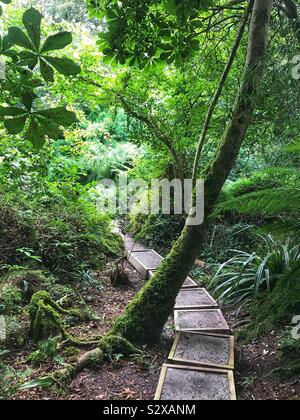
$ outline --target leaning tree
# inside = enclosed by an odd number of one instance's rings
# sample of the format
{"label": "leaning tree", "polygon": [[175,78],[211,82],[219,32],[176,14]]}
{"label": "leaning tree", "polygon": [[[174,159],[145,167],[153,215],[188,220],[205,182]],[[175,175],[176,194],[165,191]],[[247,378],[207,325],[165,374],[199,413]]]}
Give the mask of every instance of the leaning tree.
{"label": "leaning tree", "polygon": [[225,13],[225,18],[230,19],[230,11],[244,10],[233,47],[214,97],[209,107],[195,152],[194,172],[193,177],[194,183],[198,177],[200,159],[212,115],[222,93],[223,88],[247,26],[248,19],[251,14],[247,53],[241,85],[232,108],[232,112],[214,157],[202,174],[205,184],[205,219],[203,225],[191,226],[186,224],[179,238],[153,278],[147,283],[128,306],[124,315],[116,320],[109,335],[121,336],[134,343],[148,343],[158,341],[165,323],[173,309],[176,297],[196,258],[203,244],[209,221],[222,189],[235,163],[249,127],[255,106],[255,102],[264,73],[273,0],[258,0],[246,2],[234,1],[229,3],[210,1],[143,1],[126,0],[122,1],[91,1],[90,6],[100,18],[105,16],[107,20],[107,31],[100,35],[104,54],[117,60],[122,64],[136,65],[142,70],[148,66],[162,60],[168,63],[174,62],[179,64],[199,49],[198,29],[209,14],[215,15],[221,11]]}

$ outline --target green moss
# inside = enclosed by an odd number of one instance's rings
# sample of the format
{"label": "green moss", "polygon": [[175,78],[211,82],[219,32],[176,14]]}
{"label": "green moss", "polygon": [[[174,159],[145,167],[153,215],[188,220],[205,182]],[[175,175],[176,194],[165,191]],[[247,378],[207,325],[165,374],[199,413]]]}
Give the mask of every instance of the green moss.
{"label": "green moss", "polygon": [[46,304],[42,301],[39,301],[37,309],[35,313],[34,318],[31,318],[31,323],[30,332],[34,340],[37,342],[64,331],[62,320],[58,312],[55,311],[51,306]]}
{"label": "green moss", "polygon": [[4,314],[9,315],[15,314],[20,312],[22,300],[22,294],[19,288],[15,285],[7,283],[5,283],[0,285],[0,313]]}
{"label": "green moss", "polygon": [[65,335],[64,325],[63,321],[61,317],[62,314],[69,314],[70,312],[63,309],[58,305],[54,301],[51,297],[49,293],[44,291],[39,291],[33,295],[29,306],[30,328],[30,333],[35,341],[39,341],[47,338],[56,334],[61,333]]}
{"label": "green moss", "polygon": [[109,335],[105,335],[101,341],[100,340],[99,346],[103,352],[106,357],[110,357],[116,354],[121,354],[126,357],[134,354],[138,354],[142,352],[134,346],[127,340],[120,336]]}

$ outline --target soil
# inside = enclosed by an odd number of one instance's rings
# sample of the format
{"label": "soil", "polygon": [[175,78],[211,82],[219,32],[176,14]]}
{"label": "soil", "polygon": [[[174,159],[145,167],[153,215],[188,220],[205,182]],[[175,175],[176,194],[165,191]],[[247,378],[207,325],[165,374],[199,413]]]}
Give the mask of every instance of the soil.
{"label": "soil", "polygon": [[[239,400],[300,400],[300,377],[296,377],[288,379],[278,378],[271,374],[276,368],[282,367],[282,362],[278,359],[277,354],[278,343],[287,330],[283,328],[271,332],[250,343],[243,344],[237,343],[235,350],[236,361],[235,362],[235,379],[237,394]],[[232,313],[227,313],[227,320],[231,326],[246,318],[241,315],[235,318]]]}

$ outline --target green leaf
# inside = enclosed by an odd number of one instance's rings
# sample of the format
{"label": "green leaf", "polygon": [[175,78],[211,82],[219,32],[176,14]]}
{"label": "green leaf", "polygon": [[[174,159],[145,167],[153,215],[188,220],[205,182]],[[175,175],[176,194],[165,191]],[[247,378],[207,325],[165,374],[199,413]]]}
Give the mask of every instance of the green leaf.
{"label": "green leaf", "polygon": [[43,58],[49,63],[60,73],[66,76],[76,75],[80,73],[81,69],[80,66],[73,61],[67,58],[62,58],[45,56]]}
{"label": "green leaf", "polygon": [[22,101],[28,111],[30,111],[32,107],[33,101],[34,100],[36,96],[33,91],[26,91],[28,92],[24,92],[22,96]]}
{"label": "green leaf", "polygon": [[42,127],[37,124],[37,122],[32,119],[31,119],[29,127],[25,134],[25,138],[29,140],[33,145],[36,149],[40,149],[44,144],[45,142],[45,138],[46,134],[42,128]]}
{"label": "green leaf", "polygon": [[40,12],[33,8],[33,7],[24,12],[22,21],[27,31],[29,37],[36,49],[39,50],[41,38],[41,21],[43,17],[40,13]]}
{"label": "green leaf", "polygon": [[27,36],[20,28],[16,27],[10,27],[8,31],[8,37],[9,41],[15,45],[17,45],[26,49],[32,50],[33,46],[30,40]]}
{"label": "green leaf", "polygon": [[23,115],[27,113],[27,111],[23,109],[15,107],[0,107],[0,117],[3,116],[19,116]]}
{"label": "green leaf", "polygon": [[25,383],[19,388],[23,390],[40,387],[45,388],[52,386],[55,382],[55,381],[52,377],[48,376],[49,377],[43,377],[32,380]]}
{"label": "green leaf", "polygon": [[36,115],[39,123],[42,127],[45,134],[52,139],[58,140],[64,138],[64,134],[62,130],[59,128],[59,124],[56,124],[56,122],[50,119],[45,118],[41,117],[37,114]]}
{"label": "green leaf", "polygon": [[27,115],[24,116],[12,119],[7,119],[4,121],[4,125],[7,130],[9,134],[17,134],[23,131],[27,119]]}
{"label": "green leaf", "polygon": [[69,32],[64,31],[48,37],[45,42],[42,48],[41,53],[44,53],[50,51],[59,50],[64,48],[72,42],[72,34]]}
{"label": "green leaf", "polygon": [[49,81],[53,82],[54,80],[54,71],[52,67],[46,62],[42,59],[40,59],[40,71],[42,76],[45,81],[49,82]]}
{"label": "green leaf", "polygon": [[53,119],[57,124],[65,126],[69,126],[77,122],[78,122],[77,118],[75,113],[67,110],[66,108],[62,107],[57,107],[59,108],[54,108],[46,110],[39,111],[38,114],[49,119]]}
{"label": "green leaf", "polygon": [[35,68],[38,62],[38,56],[34,52],[28,51],[22,51],[22,52],[18,54],[19,58],[18,65],[23,66],[27,66],[32,70]]}

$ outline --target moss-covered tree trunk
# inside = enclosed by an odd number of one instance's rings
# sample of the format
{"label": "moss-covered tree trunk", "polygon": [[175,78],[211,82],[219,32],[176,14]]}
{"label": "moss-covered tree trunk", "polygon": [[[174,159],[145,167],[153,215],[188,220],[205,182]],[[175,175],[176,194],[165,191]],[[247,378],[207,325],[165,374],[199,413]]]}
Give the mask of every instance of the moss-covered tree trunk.
{"label": "moss-covered tree trunk", "polygon": [[255,100],[263,74],[263,70],[267,47],[269,26],[273,0],[255,0],[249,34],[248,50],[242,84],[233,107],[233,112],[225,130],[224,136],[221,140],[215,157],[205,172],[205,223],[200,226],[186,226],[177,242],[154,276],[137,295],[131,304],[129,304],[123,317],[117,319],[110,333],[116,335],[121,335],[135,343],[150,343],[158,340],[164,325],[173,309],[176,297],[185,279],[190,271],[203,243],[208,218],[217,202],[219,195],[235,163],[250,123],[254,108]]}

